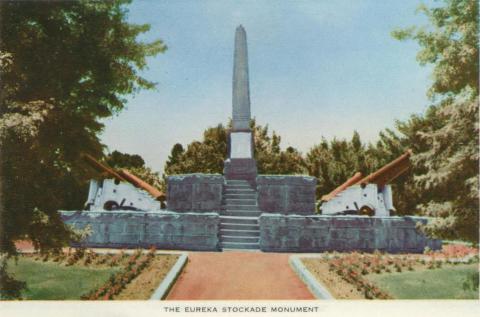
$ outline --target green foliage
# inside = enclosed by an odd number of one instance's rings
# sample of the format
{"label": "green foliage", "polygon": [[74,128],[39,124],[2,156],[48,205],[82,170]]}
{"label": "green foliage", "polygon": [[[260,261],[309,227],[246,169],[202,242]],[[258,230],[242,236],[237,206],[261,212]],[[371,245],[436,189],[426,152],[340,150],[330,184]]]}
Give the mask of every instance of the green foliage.
{"label": "green foliage", "polygon": [[144,167],[128,168],[127,168],[130,172],[137,176],[152,186],[161,190],[161,191],[165,191],[165,184],[159,173],[152,170],[151,168],[143,166]]}
{"label": "green foliage", "polygon": [[[165,167],[165,175],[169,175],[189,173],[222,173],[225,159],[227,158],[227,128],[221,124],[216,127],[211,127],[204,131],[203,140],[190,142],[185,151],[181,144],[175,144],[167,161]],[[281,138],[275,132],[269,133],[268,126],[263,127],[256,124],[254,119],[251,124],[254,135],[255,143],[254,154],[257,162],[257,166],[259,173],[266,174],[295,174],[304,172],[304,163],[301,154],[295,149],[290,147],[285,150],[281,150],[280,146]]]}
{"label": "green foliage", "polygon": [[133,154],[123,153],[115,150],[105,158],[105,162],[111,167],[115,169],[126,169],[146,182],[151,185],[162,190],[164,190],[165,185],[163,180],[160,176],[159,173],[154,171],[150,168],[145,165],[145,161],[141,156],[137,154]]}
{"label": "green foliage", "polygon": [[255,120],[252,120],[251,125],[254,136],[254,154],[257,164],[258,173],[263,174],[300,174],[305,173],[305,163],[300,153],[294,147],[289,147],[284,150],[280,148],[281,138],[275,131],[269,133],[268,125],[266,126],[257,125]]}
{"label": "green foliage", "polygon": [[412,159],[415,164],[415,190],[420,193],[419,206],[424,215],[438,217],[423,229],[429,234],[439,237],[451,239],[464,239],[478,244],[479,237],[478,216],[479,205],[478,198],[479,167],[478,84],[479,72],[478,53],[478,1],[444,0],[444,6],[429,8],[421,6],[420,11],[426,14],[430,22],[430,26],[421,28],[411,28],[394,32],[393,35],[399,39],[414,39],[422,46],[417,58],[421,65],[429,63],[434,65],[433,83],[429,91],[430,96],[438,100],[429,110],[424,118],[413,117],[409,122],[400,124],[410,139],[420,145]]}
{"label": "green foliage", "polygon": [[0,252],[10,254],[17,253],[13,241],[26,238],[31,239],[36,247],[45,250],[59,247],[71,238],[71,233],[63,224],[56,210],[78,208],[82,206],[87,193],[87,180],[93,176],[92,171],[81,159],[82,151],[97,157],[102,157],[103,147],[96,135],[104,129],[100,119],[108,117],[123,110],[125,102],[124,96],[142,89],[155,87],[153,83],[140,76],[138,72],[146,67],[146,58],[167,49],[161,41],[147,43],[138,41],[137,36],[149,30],[149,25],[134,25],[127,22],[127,0],[103,1],[39,1],[35,2],[9,1],[0,2],[0,75],[2,79],[0,85],[0,145],[2,154],[0,158],[1,187],[0,212]]}
{"label": "green foliage", "polygon": [[8,273],[8,262],[6,258],[1,260],[0,269],[0,299],[4,300],[8,300],[20,298],[22,290],[26,288],[26,283],[23,281],[16,280],[13,275]]}
{"label": "green foliage", "polygon": [[323,195],[328,193],[340,185],[357,172],[361,172],[365,175],[374,169],[375,162],[368,157],[366,147],[361,141],[359,134],[355,131],[351,141],[334,139],[329,142],[323,138],[320,144],[313,146],[307,154],[305,160],[307,168],[308,174],[316,177],[318,181],[317,186],[317,197],[319,198]]}
{"label": "green foliage", "polygon": [[437,217],[434,221],[424,228],[428,233],[445,238],[454,239],[459,238],[478,243],[478,212],[479,208],[478,199],[478,168],[479,160],[478,145],[479,139],[478,118],[478,99],[472,100],[462,100],[456,97],[456,101],[448,99],[438,106],[438,115],[444,122],[443,127],[436,129],[432,128],[420,135],[430,144],[429,149],[414,156],[414,161],[419,168],[424,168],[426,172],[415,176],[417,188],[421,188],[428,193],[429,199],[424,201],[420,206],[425,215]]}
{"label": "green foliage", "polygon": [[114,151],[105,157],[105,163],[114,169],[125,169],[137,176],[149,184],[157,188],[164,189],[165,185],[164,181],[160,176],[158,172],[153,171],[150,167],[145,166],[145,161],[140,155],[136,154],[132,154],[124,153],[118,151]]}
{"label": "green foliage", "polygon": [[108,165],[114,168],[140,168],[145,166],[145,162],[141,156],[137,154],[133,154],[123,153],[115,150],[107,156],[105,160]]}
{"label": "green foliage", "polygon": [[227,154],[227,129],[220,123],[218,126],[209,128],[204,131],[202,141],[194,141],[187,146],[186,150],[179,144],[175,144],[167,161],[165,167],[165,174],[169,175],[189,173],[223,173],[223,164]]}
{"label": "green foliage", "polygon": [[[316,177],[318,181],[317,186],[317,197],[327,194],[343,183],[357,172],[361,172],[364,177],[381,168],[401,155],[410,147],[411,143],[409,139],[390,129],[387,129],[379,134],[379,140],[374,144],[371,143],[365,144],[361,141],[359,134],[355,131],[350,141],[342,139],[334,139],[330,141],[324,140],[310,149],[306,156],[305,161],[309,175]],[[397,178],[392,183],[395,206],[398,214],[411,214],[415,213],[418,199],[416,192],[412,189],[413,185],[413,171],[409,170]],[[403,127],[399,127],[400,131],[404,131]]]}
{"label": "green foliage", "polygon": [[478,94],[479,80],[478,71],[479,67],[478,34],[478,1],[472,0],[442,0],[445,5],[429,8],[422,4],[418,10],[426,15],[430,21],[430,25],[422,27],[412,27],[392,32],[393,36],[400,40],[413,39],[417,41],[422,48],[416,56],[421,65],[434,64],[433,76],[434,82],[429,91],[430,95],[439,94],[457,94],[462,92],[466,86],[474,90],[474,95]]}

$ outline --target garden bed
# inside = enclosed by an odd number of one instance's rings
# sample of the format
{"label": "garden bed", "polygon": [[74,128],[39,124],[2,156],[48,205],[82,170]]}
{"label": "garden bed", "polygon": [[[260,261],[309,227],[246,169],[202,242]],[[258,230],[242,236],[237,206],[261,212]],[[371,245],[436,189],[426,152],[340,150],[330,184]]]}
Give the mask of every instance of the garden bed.
{"label": "garden bed", "polygon": [[8,271],[14,275],[16,279],[27,282],[27,289],[22,292],[23,299],[40,300],[89,299],[99,300],[106,299],[148,299],[160,284],[178,258],[176,254],[157,254],[154,248],[146,252],[138,249],[132,253],[123,251],[113,254],[100,254],[91,250],[79,249],[71,249],[63,253],[42,255],[36,254],[24,254],[18,257],[17,265],[14,259],[9,260]]}
{"label": "garden bed", "polygon": [[151,264],[137,277],[130,282],[121,293],[113,298],[117,300],[148,300],[166,276],[177,260],[179,256],[173,254],[169,255],[165,254],[160,256],[156,255]]}
{"label": "garden bed", "polygon": [[303,257],[302,262],[315,278],[328,289],[332,296],[338,299],[384,299],[405,298],[414,299],[418,298],[427,299],[448,298],[463,299],[478,298],[478,249],[455,245],[450,245],[438,252],[432,252],[428,249],[424,255],[414,254],[393,255],[377,252],[373,254],[349,253],[342,253],[324,254],[319,257]]}

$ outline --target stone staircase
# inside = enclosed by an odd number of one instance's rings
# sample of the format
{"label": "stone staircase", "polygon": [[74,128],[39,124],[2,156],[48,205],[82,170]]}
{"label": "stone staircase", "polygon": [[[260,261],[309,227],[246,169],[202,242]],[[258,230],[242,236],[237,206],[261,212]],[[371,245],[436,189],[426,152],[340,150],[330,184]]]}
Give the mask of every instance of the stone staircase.
{"label": "stone staircase", "polygon": [[220,245],[222,249],[236,249],[259,250],[259,241],[260,235],[258,218],[261,213],[258,207],[257,200],[257,192],[246,180],[227,180],[224,190],[223,197],[223,209],[220,218]]}

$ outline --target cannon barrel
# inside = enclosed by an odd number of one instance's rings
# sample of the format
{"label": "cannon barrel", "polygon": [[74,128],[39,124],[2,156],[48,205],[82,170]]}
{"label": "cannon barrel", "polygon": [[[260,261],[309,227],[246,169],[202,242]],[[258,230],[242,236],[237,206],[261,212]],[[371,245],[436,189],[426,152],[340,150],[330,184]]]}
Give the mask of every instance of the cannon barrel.
{"label": "cannon barrel", "polygon": [[146,191],[157,200],[161,201],[165,201],[165,194],[160,191],[151,185],[126,170],[115,171],[115,170],[105,165],[98,161],[89,154],[83,154],[83,157],[88,164],[96,170],[101,173],[113,178],[118,181],[122,181],[127,182],[131,184],[136,187]]}
{"label": "cannon barrel", "polygon": [[144,181],[138,177],[131,173],[126,170],[123,169],[119,171],[119,174],[123,177],[129,182],[135,186],[142,189],[146,191],[152,196],[159,201],[164,201],[165,199],[165,194],[160,191],[156,188]]}
{"label": "cannon barrel", "polygon": [[376,184],[381,187],[391,182],[410,168],[410,161],[409,159],[412,153],[410,149],[403,154],[399,157],[376,171],[370,174],[356,183],[357,184],[365,184],[372,183]]}
{"label": "cannon barrel", "polygon": [[109,167],[101,163],[88,154],[83,154],[82,156],[85,161],[93,168],[99,172],[99,173],[106,174],[110,177],[114,178],[118,181],[128,181],[116,172],[116,171]]}
{"label": "cannon barrel", "polygon": [[322,196],[321,200],[324,201],[328,201],[335,197],[338,194],[343,191],[347,188],[355,184],[360,180],[361,180],[363,175],[359,172],[357,172],[350,178],[345,182],[336,188],[328,194]]}

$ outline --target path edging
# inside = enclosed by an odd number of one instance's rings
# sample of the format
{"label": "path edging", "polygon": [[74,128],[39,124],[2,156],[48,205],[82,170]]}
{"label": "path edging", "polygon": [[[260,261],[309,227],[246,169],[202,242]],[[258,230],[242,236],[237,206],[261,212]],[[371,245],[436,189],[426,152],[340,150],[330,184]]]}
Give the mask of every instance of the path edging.
{"label": "path edging", "polygon": [[301,256],[297,255],[290,255],[289,262],[295,272],[307,286],[314,296],[318,299],[334,300],[335,299],[327,289],[310,273],[301,260]]}
{"label": "path edging", "polygon": [[169,291],[182,271],[187,262],[188,257],[186,252],[182,252],[174,265],[167,274],[163,280],[158,287],[151,296],[149,300],[163,300],[167,296]]}

